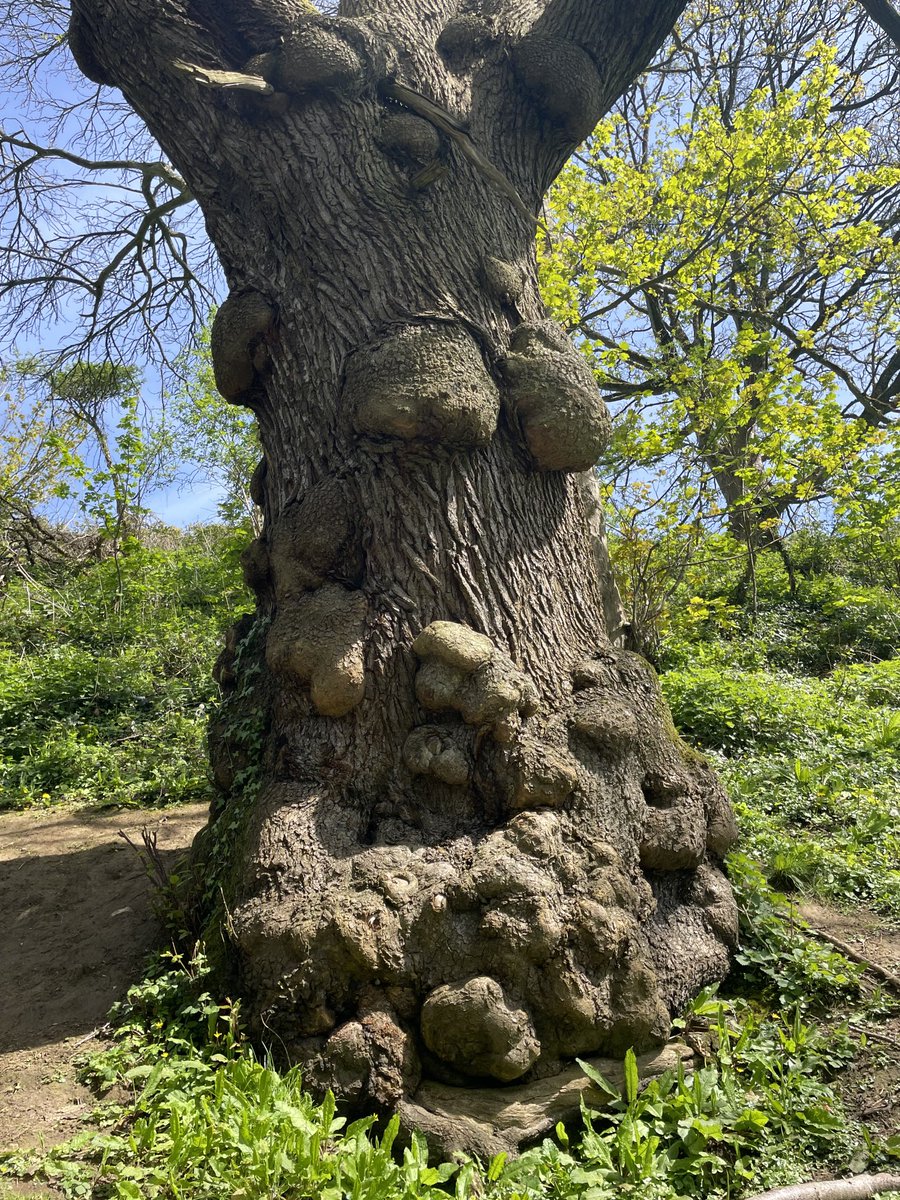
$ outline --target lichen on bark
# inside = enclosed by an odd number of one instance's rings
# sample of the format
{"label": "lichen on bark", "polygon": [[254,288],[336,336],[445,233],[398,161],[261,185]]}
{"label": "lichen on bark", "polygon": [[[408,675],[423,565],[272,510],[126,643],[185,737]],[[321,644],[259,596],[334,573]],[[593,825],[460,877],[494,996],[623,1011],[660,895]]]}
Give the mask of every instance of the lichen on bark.
{"label": "lichen on bark", "polygon": [[[73,0],[79,62],[117,86],[144,117],[197,197],[232,290],[213,331],[215,370],[223,394],[256,412],[265,456],[251,486],[266,523],[242,560],[258,611],[234,627],[216,670],[226,698],[209,737],[218,796],[195,856],[204,920],[221,923],[220,953],[229,960],[254,1031],[303,1067],[309,1086],[333,1089],[348,1105],[415,1114],[457,1147],[494,1144],[469,1121],[427,1117],[432,1089],[520,1087],[555,1098],[575,1056],[657,1047],[668,1036],[672,1012],[698,987],[724,974],[736,913],[720,861],[735,833],[729,807],[709,767],[677,741],[651,669],[608,639],[594,503],[579,473],[593,466],[609,422],[587,365],[544,311],[537,289],[532,212],[580,137],[646,60],[674,20],[683,0],[466,0],[342,0],[338,18],[324,18],[299,0]],[[263,97],[213,85],[250,69],[276,89]],[[577,86],[561,87],[560,63]]]}

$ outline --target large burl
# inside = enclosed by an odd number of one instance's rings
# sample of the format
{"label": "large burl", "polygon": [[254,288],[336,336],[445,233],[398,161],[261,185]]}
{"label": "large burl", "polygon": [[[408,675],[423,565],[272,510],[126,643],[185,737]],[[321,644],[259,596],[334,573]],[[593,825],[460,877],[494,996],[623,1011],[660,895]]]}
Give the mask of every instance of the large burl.
{"label": "large burl", "polygon": [[242,561],[257,607],[230,634],[216,670],[225,698],[209,736],[218,795],[195,861],[209,948],[231,970],[258,1041],[303,1068],[306,1082],[362,1109],[396,1110],[445,1148],[510,1149],[578,1105],[575,1057],[659,1051],[676,1008],[696,989],[724,975],[737,921],[720,862],[735,833],[728,805],[708,766],[679,742],[648,664],[612,648],[605,627],[596,501],[585,481],[609,434],[609,420],[587,363],[543,309],[533,245],[542,196],[581,139],[659,46],[685,0],[343,0],[330,17],[297,0],[73,0],[72,47],[89,77],[116,85],[147,122],[201,207],[231,289],[212,330],[215,377],[224,396],[256,413],[265,459],[250,485],[266,521]]}
{"label": "large burl", "polygon": [[[724,974],[737,933],[736,909],[719,865],[735,834],[730,808],[710,768],[675,735],[652,669],[636,655],[604,649],[572,669],[568,694],[551,709],[541,706],[535,684],[491,639],[458,623],[437,620],[411,644],[420,717],[397,750],[395,779],[363,828],[347,797],[287,780],[269,785],[246,843],[258,872],[252,892],[233,912],[233,934],[252,965],[261,1014],[305,1068],[307,1081],[360,1104],[404,1109],[416,1121],[414,1097],[423,1079],[479,1088],[541,1080],[560,1072],[571,1058],[649,1050],[667,1040],[673,1012],[699,987]],[[434,1136],[447,1148],[455,1136],[439,1129]]]}

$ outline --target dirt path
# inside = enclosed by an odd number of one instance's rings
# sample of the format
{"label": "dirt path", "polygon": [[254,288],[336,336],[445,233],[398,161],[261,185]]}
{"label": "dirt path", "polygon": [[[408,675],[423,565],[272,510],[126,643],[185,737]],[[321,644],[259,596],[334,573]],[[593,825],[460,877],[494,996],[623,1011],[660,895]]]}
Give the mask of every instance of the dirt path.
{"label": "dirt path", "polygon": [[140,845],[142,827],[157,829],[162,858],[170,867],[206,820],[206,805],[161,811],[130,811],[95,816],[87,812],[52,812],[0,813],[0,1148],[52,1145],[75,1134],[77,1119],[94,1104],[89,1093],[75,1081],[72,1060],[91,1046],[93,1032],[104,1024],[109,1007],[135,978],[158,930],[151,903],[153,887],[138,856],[117,833],[122,829]]}
{"label": "dirt path", "polygon": [[[849,1111],[871,1130],[890,1137],[900,1132],[900,1016],[894,1015],[890,1019],[854,1022],[854,1032],[868,1031],[868,1044],[850,1068],[837,1080],[838,1088]],[[865,958],[900,976],[900,930],[886,925],[878,916],[863,909],[842,912],[814,901],[804,901],[799,908],[800,914],[814,928],[825,932],[850,946]],[[864,978],[868,990],[879,985],[878,977],[867,973]],[[896,1002],[897,993],[883,984],[884,994]]]}

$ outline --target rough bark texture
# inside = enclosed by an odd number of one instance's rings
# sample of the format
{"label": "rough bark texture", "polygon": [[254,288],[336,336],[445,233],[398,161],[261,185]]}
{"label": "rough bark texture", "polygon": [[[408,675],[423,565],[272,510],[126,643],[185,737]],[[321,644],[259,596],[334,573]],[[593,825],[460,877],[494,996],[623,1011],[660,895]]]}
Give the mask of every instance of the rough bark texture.
{"label": "rough bark texture", "polygon": [[574,1056],[650,1049],[666,1040],[672,1008],[725,971],[737,925],[733,900],[718,865],[735,832],[727,802],[709,768],[678,741],[648,664],[610,645],[592,540],[597,516],[582,478],[607,436],[608,420],[584,361],[546,316],[538,296],[531,213],[579,139],[656,49],[684,0],[345,0],[339,18],[325,18],[296,0],[74,0],[73,45],[87,73],[121,87],[195,191],[232,289],[212,331],[217,380],[225,396],[257,413],[266,457],[252,482],[266,528],[244,557],[258,612],[234,628],[216,670],[227,697],[210,737],[219,797],[197,856],[259,1037],[305,1067],[307,1080],[363,1107],[407,1107],[421,1087],[530,1084],[563,1071]]}

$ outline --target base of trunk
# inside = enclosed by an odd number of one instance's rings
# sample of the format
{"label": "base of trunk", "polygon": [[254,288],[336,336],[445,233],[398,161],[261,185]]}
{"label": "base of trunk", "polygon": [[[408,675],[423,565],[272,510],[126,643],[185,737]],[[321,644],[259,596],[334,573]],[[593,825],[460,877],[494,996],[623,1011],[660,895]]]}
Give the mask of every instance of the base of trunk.
{"label": "base of trunk", "polygon": [[[725,976],[738,929],[730,887],[716,864],[735,836],[729,806],[709,766],[677,738],[651,668],[635,655],[606,649],[573,671],[571,695],[549,718],[534,709],[520,676],[516,685],[520,710],[489,729],[470,727],[456,709],[410,731],[405,743],[406,781],[362,800],[350,780],[268,780],[249,808],[247,822],[236,821],[237,798],[221,807],[206,844],[217,844],[217,828],[244,828],[231,844],[226,923],[249,1018],[261,1043],[300,1067],[312,1092],[330,1090],[353,1111],[396,1111],[448,1149],[508,1151],[545,1131],[579,1103],[577,1057],[658,1051],[669,1036],[672,1015],[696,990]],[[494,657],[485,666],[455,668],[453,697],[480,696],[499,670]],[[441,685],[423,633],[419,697]],[[461,661],[460,628],[437,630]]]}
{"label": "base of trunk", "polygon": [[[598,1088],[576,1064],[545,1080],[503,1088],[455,1088],[428,1082],[422,1084],[411,1101],[399,1105],[400,1124],[405,1133],[420,1132],[426,1136],[432,1158],[448,1160],[461,1150],[487,1162],[500,1153],[512,1156],[551,1133],[559,1122],[569,1122],[578,1116],[582,1103],[595,1110],[609,1107],[611,1096]],[[658,1050],[638,1057],[638,1072],[642,1082],[667,1072],[694,1067],[697,1057],[694,1051],[682,1043],[671,1043]],[[624,1093],[624,1065],[619,1059],[593,1057],[585,1061],[614,1088]]]}

